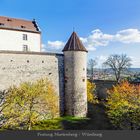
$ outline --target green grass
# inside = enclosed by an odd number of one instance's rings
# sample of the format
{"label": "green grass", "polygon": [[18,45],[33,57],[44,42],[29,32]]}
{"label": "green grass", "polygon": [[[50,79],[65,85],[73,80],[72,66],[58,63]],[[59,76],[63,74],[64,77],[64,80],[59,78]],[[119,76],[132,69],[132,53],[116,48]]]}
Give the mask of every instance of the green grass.
{"label": "green grass", "polygon": [[76,117],[66,116],[64,117],[58,118],[51,120],[44,120],[36,123],[32,128],[32,130],[62,130],[64,129],[64,125],[63,122],[72,123],[70,124],[80,123],[84,122],[88,120],[88,118],[82,118]]}
{"label": "green grass", "polygon": [[89,118],[85,118],[77,117],[65,116],[66,117],[62,117],[61,120],[66,121],[73,123],[78,122],[85,121],[89,120]]}

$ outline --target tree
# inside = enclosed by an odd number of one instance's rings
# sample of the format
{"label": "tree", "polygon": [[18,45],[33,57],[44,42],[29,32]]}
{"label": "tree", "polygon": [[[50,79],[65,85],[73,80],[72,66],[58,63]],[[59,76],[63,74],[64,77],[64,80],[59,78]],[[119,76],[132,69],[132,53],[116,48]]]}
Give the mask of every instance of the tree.
{"label": "tree", "polygon": [[13,129],[14,128],[31,130],[32,127],[35,122],[45,119],[57,117],[59,113],[59,109],[58,102],[59,100],[57,95],[52,84],[46,79],[42,79],[32,83],[31,82],[27,82],[23,83],[18,87],[11,87],[8,91],[1,108],[2,108],[2,115],[4,119],[4,123],[2,125],[3,128],[9,128]]}
{"label": "tree", "polygon": [[91,76],[93,79],[93,72],[94,66],[98,65],[97,64],[96,60],[90,59],[88,63],[88,69]]}
{"label": "tree", "polygon": [[108,96],[106,104],[107,110],[107,114],[111,121],[114,126],[120,129],[129,129],[133,130],[134,129],[138,129],[140,126],[140,86],[133,85],[127,82],[128,81],[124,81],[119,84],[113,87],[113,89],[108,91]]}
{"label": "tree", "polygon": [[96,95],[94,93],[96,86],[96,85],[88,80],[87,83],[87,99],[89,103],[94,103],[92,104],[98,103],[98,101]]}
{"label": "tree", "polygon": [[117,83],[119,83],[121,78],[121,74],[131,66],[131,59],[124,54],[120,55],[114,54],[116,55],[110,55],[106,61],[104,62],[104,66],[105,65],[111,68],[114,72]]}

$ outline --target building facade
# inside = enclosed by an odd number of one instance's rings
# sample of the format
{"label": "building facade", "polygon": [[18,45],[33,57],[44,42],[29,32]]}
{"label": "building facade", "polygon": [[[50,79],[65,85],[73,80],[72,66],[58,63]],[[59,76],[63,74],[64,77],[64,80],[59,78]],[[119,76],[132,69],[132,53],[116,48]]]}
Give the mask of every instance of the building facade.
{"label": "building facade", "polygon": [[0,50],[17,51],[23,51],[28,52],[26,51],[40,52],[41,50],[41,32],[35,20],[31,21],[19,19],[12,18],[0,16]]}

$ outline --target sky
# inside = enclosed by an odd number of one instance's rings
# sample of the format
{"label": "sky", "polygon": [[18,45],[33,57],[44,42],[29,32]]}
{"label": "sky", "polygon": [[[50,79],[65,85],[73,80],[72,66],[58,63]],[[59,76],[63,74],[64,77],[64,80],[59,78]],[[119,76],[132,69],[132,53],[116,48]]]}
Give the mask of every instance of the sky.
{"label": "sky", "polygon": [[61,52],[65,44],[73,31],[77,32],[77,33],[84,45],[88,51],[88,59],[96,59],[97,63],[98,63],[97,67],[102,67],[102,63],[106,60],[109,55],[114,54],[125,54],[132,59],[132,67],[140,68],[140,0],[0,0],[0,16],[5,16],[30,20],[35,19],[40,27],[42,34],[42,51],[53,52]]}

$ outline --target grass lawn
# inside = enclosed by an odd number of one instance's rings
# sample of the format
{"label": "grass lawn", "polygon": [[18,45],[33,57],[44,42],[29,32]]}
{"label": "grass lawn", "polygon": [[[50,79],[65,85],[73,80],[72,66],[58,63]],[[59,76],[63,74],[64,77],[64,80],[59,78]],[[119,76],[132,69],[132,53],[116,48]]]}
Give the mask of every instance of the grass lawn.
{"label": "grass lawn", "polygon": [[52,120],[41,121],[35,124],[32,129],[35,130],[113,130],[115,129],[111,124],[105,113],[105,108],[103,104],[104,103],[100,103],[96,105],[90,104],[88,106],[88,118],[80,118],[67,116],[59,118]]}
{"label": "grass lawn", "polygon": [[50,120],[41,121],[35,124],[32,128],[32,130],[63,130],[65,129],[65,125],[77,125],[81,123],[88,122],[86,121],[90,119],[88,118],[82,118],[67,116],[59,118],[56,119]]}

